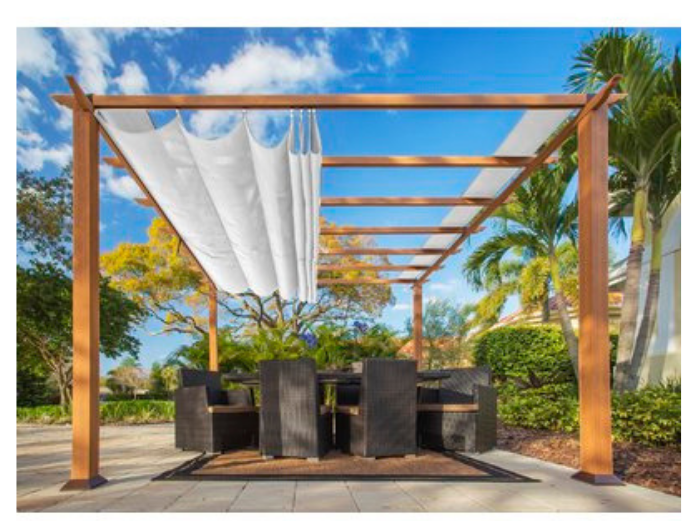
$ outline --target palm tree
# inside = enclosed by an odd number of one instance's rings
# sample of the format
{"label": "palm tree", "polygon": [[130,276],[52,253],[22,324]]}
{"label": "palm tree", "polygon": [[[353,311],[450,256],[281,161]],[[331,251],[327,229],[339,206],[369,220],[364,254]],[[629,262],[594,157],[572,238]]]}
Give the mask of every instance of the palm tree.
{"label": "palm tree", "polygon": [[562,261],[570,250],[568,246],[575,238],[576,203],[564,201],[567,188],[576,170],[576,159],[574,154],[564,153],[557,164],[544,167],[517,189],[512,199],[495,212],[496,233],[475,249],[466,260],[462,270],[470,283],[477,288],[494,289],[480,303],[499,312],[506,298],[514,293],[519,293],[524,304],[546,302],[551,288],[554,293],[560,322],[573,364],[577,370],[578,342],[572,326],[568,308],[569,304],[566,289],[567,274]]}
{"label": "palm tree", "polygon": [[[628,35],[622,30],[609,30],[582,47],[577,56],[569,84],[576,92],[591,92],[615,74],[623,75],[618,88],[628,93],[627,99],[613,108],[610,123],[611,164],[617,170],[611,179],[611,212],[619,217],[631,206],[633,216],[618,348],[614,384],[616,390],[635,388],[653,327],[659,294],[660,258],[662,235],[662,216],[680,189],[680,58],[677,52],[671,60],[652,36],[642,33]],[[637,334],[637,320],[639,308],[641,268],[648,224],[652,232],[652,258],[646,302],[642,322]]]}

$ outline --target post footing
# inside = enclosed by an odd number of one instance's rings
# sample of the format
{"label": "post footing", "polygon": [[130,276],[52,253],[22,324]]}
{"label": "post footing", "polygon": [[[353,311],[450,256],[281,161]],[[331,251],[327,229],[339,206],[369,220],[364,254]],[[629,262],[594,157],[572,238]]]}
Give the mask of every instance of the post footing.
{"label": "post footing", "polygon": [[613,474],[594,474],[583,471],[579,471],[571,476],[572,478],[592,485],[601,486],[623,486],[625,485],[618,477]]}
{"label": "post footing", "polygon": [[101,475],[97,475],[93,477],[88,479],[71,479],[63,485],[63,487],[59,490],[64,491],[87,490],[93,489],[101,485],[105,484],[108,480]]}

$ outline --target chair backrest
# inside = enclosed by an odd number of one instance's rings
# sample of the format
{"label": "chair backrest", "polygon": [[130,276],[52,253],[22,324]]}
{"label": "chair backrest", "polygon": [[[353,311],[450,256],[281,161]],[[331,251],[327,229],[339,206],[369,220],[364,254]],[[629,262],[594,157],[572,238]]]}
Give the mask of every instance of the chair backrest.
{"label": "chair backrest", "polygon": [[289,455],[298,454],[306,447],[318,446],[319,394],[315,359],[300,359],[298,360],[277,360],[260,362],[261,440],[264,450],[269,453]]}
{"label": "chair backrest", "polygon": [[373,358],[364,360],[359,401],[361,414],[363,415],[366,429],[384,433],[392,433],[394,439],[402,435],[405,443],[410,436],[414,439],[416,426],[417,400],[417,377],[416,362],[412,360],[402,360]]}
{"label": "chair backrest", "polygon": [[445,370],[451,373],[451,377],[441,380],[441,388],[454,391],[468,395],[474,394],[474,385],[491,385],[491,371],[489,367],[485,366],[479,366],[481,367],[449,369]]}
{"label": "chair backrest", "polygon": [[217,393],[222,390],[221,378],[221,374],[217,372],[201,370],[185,368],[181,368],[179,372],[179,387],[184,387],[206,386],[208,391]]}

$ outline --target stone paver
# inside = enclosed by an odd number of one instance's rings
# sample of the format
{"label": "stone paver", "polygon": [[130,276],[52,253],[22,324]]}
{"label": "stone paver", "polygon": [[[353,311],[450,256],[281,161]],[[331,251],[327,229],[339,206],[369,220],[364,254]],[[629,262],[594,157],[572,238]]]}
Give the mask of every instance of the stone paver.
{"label": "stone paver", "polygon": [[494,451],[475,457],[493,464],[538,480],[538,483],[503,483],[411,481],[223,481],[151,481],[154,477],[194,457],[195,453],[184,453],[173,448],[173,426],[169,424],[141,426],[108,426],[101,429],[102,474],[110,480],[107,484],[90,491],[65,493],[59,490],[69,477],[71,429],[64,426],[18,426],[17,432],[17,511],[76,512],[354,512],[521,512],[680,512],[680,498],[632,485],[621,487],[595,487],[570,479],[573,469],[502,451]]}

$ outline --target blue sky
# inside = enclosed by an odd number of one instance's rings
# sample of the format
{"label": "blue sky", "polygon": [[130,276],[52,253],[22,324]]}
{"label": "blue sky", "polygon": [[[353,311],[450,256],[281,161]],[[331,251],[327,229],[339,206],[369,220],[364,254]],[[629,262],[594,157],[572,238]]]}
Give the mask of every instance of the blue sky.
{"label": "blue sky", "polygon": [[[23,29],[18,31],[17,116],[17,168],[29,168],[53,176],[71,157],[70,113],[53,105],[49,93],[66,91],[65,74],[74,74],[87,92],[103,93],[186,92],[213,93],[351,92],[419,92],[444,93],[563,92],[574,54],[598,29],[158,29]],[[318,114],[325,155],[447,155],[491,155],[520,117],[520,112],[328,111]],[[461,192],[478,171],[474,169],[338,169],[323,172],[323,195],[454,195]],[[122,241],[144,241],[153,212],[132,202],[138,188],[125,174],[102,165],[101,250],[108,251]],[[436,225],[448,209],[361,209],[333,208],[323,210],[327,218],[344,225]],[[425,288],[425,298],[450,298],[458,302],[474,302],[478,297],[464,282],[459,271],[464,257],[487,233],[477,235],[461,254],[451,257]],[[188,127],[198,134],[211,137],[226,132],[234,123],[235,114],[207,112],[183,114]],[[141,360],[145,366],[162,359],[186,339],[178,336],[151,336],[152,324],[138,332],[143,344]],[[254,116],[254,130],[264,141],[275,142],[286,127],[285,113]],[[399,329],[411,312],[409,287],[394,287],[398,303],[384,312],[382,320]],[[379,237],[379,246],[419,246],[425,239],[420,236]],[[668,49],[681,44],[680,29],[651,29]],[[612,244],[616,256],[624,254],[624,240]],[[172,112],[155,114],[158,121],[169,120]],[[102,360],[102,373],[113,367],[113,361]]]}

